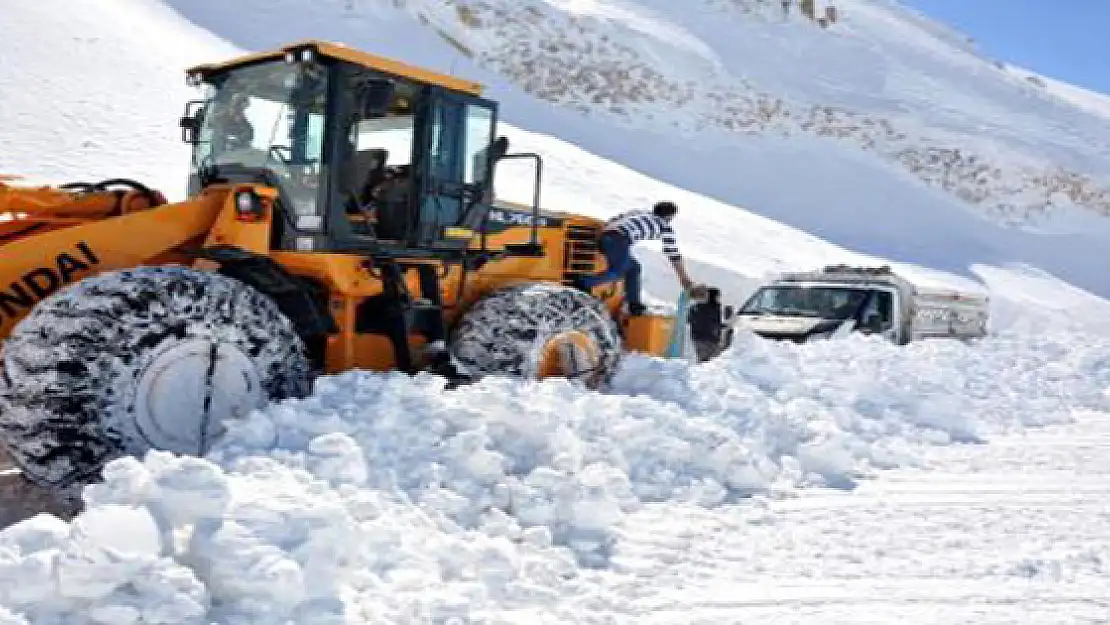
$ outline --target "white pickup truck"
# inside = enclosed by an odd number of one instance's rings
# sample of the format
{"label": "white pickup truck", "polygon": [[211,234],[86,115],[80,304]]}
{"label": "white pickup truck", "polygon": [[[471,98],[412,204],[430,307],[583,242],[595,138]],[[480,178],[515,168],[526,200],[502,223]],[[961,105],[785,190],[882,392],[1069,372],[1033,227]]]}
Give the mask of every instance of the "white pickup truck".
{"label": "white pickup truck", "polygon": [[836,265],[812,272],[785,274],[758,289],[736,313],[731,322],[733,328],[744,328],[766,338],[802,342],[855,332],[880,335],[897,344],[903,344],[925,338],[954,338],[964,340],[984,337],[988,332],[989,301],[986,295],[929,288],[914,284],[892,272],[889,267],[865,268]]}

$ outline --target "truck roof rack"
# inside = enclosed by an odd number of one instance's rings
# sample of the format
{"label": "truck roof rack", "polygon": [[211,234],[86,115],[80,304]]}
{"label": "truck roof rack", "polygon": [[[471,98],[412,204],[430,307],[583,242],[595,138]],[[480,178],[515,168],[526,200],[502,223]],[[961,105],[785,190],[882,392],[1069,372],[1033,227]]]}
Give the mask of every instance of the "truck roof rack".
{"label": "truck roof rack", "polygon": [[826,266],[818,270],[782,273],[775,281],[781,283],[830,283],[853,284],[862,286],[880,284],[895,286],[907,295],[914,294],[919,297],[936,301],[969,302],[989,302],[989,295],[916,284],[908,279],[894,272],[888,264],[877,267],[855,267],[841,264]]}
{"label": "truck roof rack", "polygon": [[834,273],[843,274],[847,273],[869,275],[894,275],[890,265],[884,265],[877,267],[855,267],[844,264],[837,265],[828,265],[822,269],[822,273]]}
{"label": "truck roof rack", "polygon": [[822,268],[808,271],[782,273],[775,281],[782,284],[814,283],[815,286],[820,284],[839,283],[843,285],[857,285],[865,288],[869,285],[874,286],[882,284],[895,287],[908,295],[915,292],[915,285],[896,273],[887,265],[876,267],[855,267],[847,265],[829,265]]}

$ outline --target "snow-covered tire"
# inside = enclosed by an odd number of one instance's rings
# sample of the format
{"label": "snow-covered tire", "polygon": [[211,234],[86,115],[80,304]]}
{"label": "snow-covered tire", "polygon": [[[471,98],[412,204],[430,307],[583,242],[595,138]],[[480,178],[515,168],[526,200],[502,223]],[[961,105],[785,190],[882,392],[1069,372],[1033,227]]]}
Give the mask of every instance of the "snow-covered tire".
{"label": "snow-covered tire", "polygon": [[466,377],[472,379],[495,375],[535,379],[546,377],[543,361],[547,350],[561,337],[573,335],[586,340],[594,358],[580,375],[571,374],[560,377],[577,378],[593,389],[609,382],[619,365],[622,354],[622,341],[617,323],[601,301],[579,290],[552,283],[526,283],[499,289],[481,298],[464,314],[450,336],[450,351],[455,367]]}
{"label": "snow-covered tire", "polygon": [[310,388],[310,364],[301,338],[272,300],[231,277],[179,267],[142,267],[92,276],[45,299],[13,331],[3,347],[3,392],[0,396],[0,439],[29,480],[58,491],[96,480],[103,465],[115,458],[157,449],[202,455],[206,443],[218,438],[222,417],[241,415],[276,399],[304,395]]}

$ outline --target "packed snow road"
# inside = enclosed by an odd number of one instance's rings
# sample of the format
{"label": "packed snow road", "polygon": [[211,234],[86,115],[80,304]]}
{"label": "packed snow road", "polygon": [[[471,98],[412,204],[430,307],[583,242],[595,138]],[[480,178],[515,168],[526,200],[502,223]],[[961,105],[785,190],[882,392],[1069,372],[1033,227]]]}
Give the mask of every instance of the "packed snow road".
{"label": "packed snow road", "polygon": [[609,609],[615,614],[634,615],[636,623],[830,623],[1067,624],[1110,622],[1110,426],[1109,414],[1087,413],[1076,424],[995,439],[988,445],[937,447],[926,455],[932,470],[897,469],[850,492],[807,490],[792,499],[755,504],[742,513],[658,506],[631,517],[614,562],[621,574],[604,580],[616,601]]}
{"label": "packed snow road", "polygon": [[103,483],[86,490],[87,509],[70,524],[44,514],[0,530],[0,607],[0,624],[269,623],[762,623],[1091,623],[1110,617],[1110,427],[1110,343],[1097,336],[1062,333],[1005,335],[971,345],[938,341],[899,347],[863,337],[798,346],[739,336],[734,350],[707,366],[631,357],[609,393],[588,393],[562,380],[535,384],[493,378],[446,394],[437,378],[355,372],[321,379],[311,398],[274,405],[236,426],[206,460],[162,454],[110,464]]}

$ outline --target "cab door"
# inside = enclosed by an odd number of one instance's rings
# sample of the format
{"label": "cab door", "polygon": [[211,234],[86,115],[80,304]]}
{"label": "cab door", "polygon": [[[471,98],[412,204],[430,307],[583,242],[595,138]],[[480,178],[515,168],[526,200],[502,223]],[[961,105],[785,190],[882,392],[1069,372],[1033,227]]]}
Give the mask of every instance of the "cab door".
{"label": "cab door", "polygon": [[494,136],[496,113],[495,105],[489,101],[453,93],[439,91],[431,98],[424,142],[427,157],[421,196],[419,240],[426,245],[444,241],[444,229],[462,224],[468,210],[482,200],[481,191],[491,172],[490,151]]}

